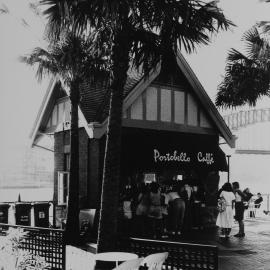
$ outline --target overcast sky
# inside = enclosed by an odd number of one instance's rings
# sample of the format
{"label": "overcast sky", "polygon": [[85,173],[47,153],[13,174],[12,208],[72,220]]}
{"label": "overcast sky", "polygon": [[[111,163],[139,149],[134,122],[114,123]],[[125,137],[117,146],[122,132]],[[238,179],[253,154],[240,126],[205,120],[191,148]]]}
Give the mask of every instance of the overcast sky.
{"label": "overcast sky", "polygon": [[[0,168],[14,164],[14,159],[12,153],[19,153],[20,149],[28,142],[28,136],[36,116],[48,83],[48,79],[41,84],[38,84],[33,70],[23,64],[18,62],[18,57],[28,52],[33,48],[40,45],[44,25],[39,19],[29,12],[29,3],[36,1],[18,0],[0,0],[0,9],[5,4],[9,10],[9,14],[0,14],[0,119],[1,126],[0,141]],[[270,4],[263,4],[256,0],[222,0],[219,5],[224,11],[225,15],[234,22],[237,26],[231,30],[219,34],[213,37],[213,42],[208,46],[201,47],[197,49],[197,53],[187,56],[188,61],[199,79],[211,98],[214,99],[216,92],[217,86],[220,82],[224,71],[227,52],[231,47],[237,48],[241,48],[240,41],[241,35],[259,20],[270,20]]]}

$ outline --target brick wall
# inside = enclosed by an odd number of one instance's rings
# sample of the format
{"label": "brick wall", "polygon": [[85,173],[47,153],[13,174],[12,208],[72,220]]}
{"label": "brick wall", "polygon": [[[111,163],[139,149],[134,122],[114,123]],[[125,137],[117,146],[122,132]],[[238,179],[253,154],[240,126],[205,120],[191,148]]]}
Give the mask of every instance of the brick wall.
{"label": "brick wall", "polygon": [[[80,208],[87,208],[87,199],[88,177],[88,171],[89,167],[88,152],[89,145],[88,144],[89,140],[85,131],[82,127],[79,131],[79,173],[80,193],[79,191],[80,197]],[[69,153],[70,145],[70,135],[69,131],[55,133],[55,144],[54,149],[55,153],[54,158],[54,201],[58,202],[57,201],[57,196],[58,182],[57,180],[59,171],[64,171],[64,153]]]}
{"label": "brick wall", "polygon": [[100,146],[100,141],[97,139],[92,139],[90,140],[89,151],[89,162],[90,160],[89,167],[89,173],[88,192],[89,204],[89,208],[98,208],[99,197],[100,193],[100,181],[102,173],[100,166],[100,153],[101,155]]}

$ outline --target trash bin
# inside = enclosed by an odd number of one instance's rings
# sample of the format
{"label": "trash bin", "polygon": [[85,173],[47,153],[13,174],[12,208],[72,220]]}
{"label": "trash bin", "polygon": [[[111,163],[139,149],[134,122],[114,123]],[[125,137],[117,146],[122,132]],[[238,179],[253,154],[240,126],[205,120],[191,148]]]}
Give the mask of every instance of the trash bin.
{"label": "trash bin", "polygon": [[16,225],[29,226],[31,225],[31,203],[16,203],[15,206],[15,213]]}
{"label": "trash bin", "polygon": [[41,203],[38,202],[34,203],[34,216],[35,226],[38,227],[44,227],[48,228],[49,226],[49,210],[50,204],[48,203]]}
{"label": "trash bin", "polygon": [[8,212],[10,205],[6,203],[1,203],[0,206],[0,223],[6,223],[7,225],[8,221]]}

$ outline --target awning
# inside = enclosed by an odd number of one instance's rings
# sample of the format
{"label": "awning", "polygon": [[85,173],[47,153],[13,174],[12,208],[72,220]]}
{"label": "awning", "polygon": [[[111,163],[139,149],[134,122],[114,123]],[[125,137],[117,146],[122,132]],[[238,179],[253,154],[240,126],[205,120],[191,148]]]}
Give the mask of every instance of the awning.
{"label": "awning", "polygon": [[163,131],[136,129],[130,129],[124,130],[122,144],[122,168],[130,171],[139,170],[158,170],[167,169],[182,170],[189,169],[213,171],[227,171],[228,169],[225,153],[218,147],[218,136],[197,134],[186,134],[173,132]]}

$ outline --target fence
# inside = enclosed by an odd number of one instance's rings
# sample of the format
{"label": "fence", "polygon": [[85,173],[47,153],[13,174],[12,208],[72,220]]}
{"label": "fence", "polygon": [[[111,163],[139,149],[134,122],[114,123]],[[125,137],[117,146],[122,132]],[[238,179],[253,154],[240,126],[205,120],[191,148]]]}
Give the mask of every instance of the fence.
{"label": "fence", "polygon": [[144,257],[150,254],[162,252],[169,252],[168,258],[164,264],[163,269],[180,270],[197,270],[201,269],[208,270],[218,270],[218,249],[216,246],[206,245],[200,245],[188,243],[182,243],[163,241],[150,240],[135,238],[130,239],[129,251],[135,253],[141,257]]}
{"label": "fence", "polygon": [[35,227],[23,226],[11,225],[0,223],[0,231],[3,236],[9,228],[22,228],[28,233],[22,243],[20,248],[28,251],[35,255],[38,255],[44,258],[49,265],[50,265],[52,270],[65,270],[65,246],[63,240],[63,230],[55,229],[51,229]]}

